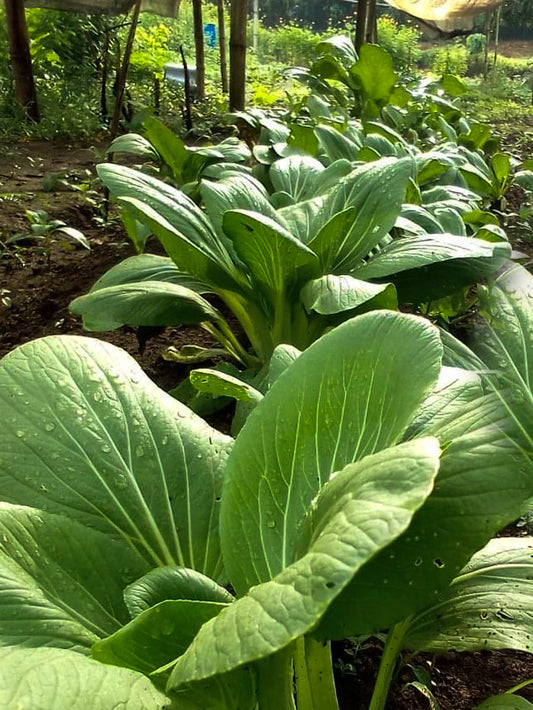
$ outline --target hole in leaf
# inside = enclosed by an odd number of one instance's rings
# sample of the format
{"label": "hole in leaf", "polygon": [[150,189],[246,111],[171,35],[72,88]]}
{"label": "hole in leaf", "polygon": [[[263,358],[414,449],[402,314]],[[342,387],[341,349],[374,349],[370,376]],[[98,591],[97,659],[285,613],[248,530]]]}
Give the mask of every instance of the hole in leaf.
{"label": "hole in leaf", "polygon": [[333,589],[335,587],[335,583],[331,581],[330,581],[326,583],[326,587],[329,589]]}
{"label": "hole in leaf", "polygon": [[445,565],[443,561],[439,558],[435,558],[433,561],[433,562],[437,568],[443,568]]}
{"label": "hole in leaf", "polygon": [[423,561],[421,557],[418,557],[415,561],[415,566],[419,566],[421,565]]}
{"label": "hole in leaf", "polygon": [[500,609],[500,610],[496,612],[496,616],[500,619],[505,621],[509,620],[509,621],[514,619],[513,615],[507,611],[503,609]]}

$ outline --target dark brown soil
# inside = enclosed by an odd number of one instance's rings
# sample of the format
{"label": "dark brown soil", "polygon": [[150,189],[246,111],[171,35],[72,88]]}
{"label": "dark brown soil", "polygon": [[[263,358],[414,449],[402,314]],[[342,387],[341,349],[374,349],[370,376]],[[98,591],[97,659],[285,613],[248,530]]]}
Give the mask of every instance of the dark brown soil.
{"label": "dark brown soil", "polygon": [[[94,174],[95,154],[86,148],[71,146],[62,142],[40,142],[0,148],[0,237],[0,317],[0,357],[22,343],[45,335],[64,333],[98,337],[125,349],[136,358],[147,373],[158,385],[167,390],[172,389],[187,375],[188,368],[162,359],[162,354],[169,345],[181,346],[192,341],[207,346],[215,345],[210,336],[199,328],[169,328],[156,333],[145,342],[146,333],[138,337],[134,329],[126,328],[107,333],[90,334],[83,330],[79,319],[68,311],[69,303],[76,297],[87,292],[97,278],[114,265],[135,252],[118,219],[112,220],[104,226],[98,224],[102,209],[102,196],[87,198],[83,193],[66,191],[42,192],[43,179],[49,178],[52,173],[91,170]],[[49,249],[30,240],[12,245],[7,242],[12,235],[29,230],[29,223],[23,213],[29,209],[46,209],[51,219],[61,219],[69,226],[80,229],[90,242],[91,251],[54,240]],[[32,157],[34,166],[27,160]],[[157,243],[151,249],[157,251]]]}
{"label": "dark brown soil", "polygon": [[[511,58],[525,58],[530,59],[533,55],[533,40],[500,40],[498,44],[498,55]],[[425,41],[420,43],[420,47],[424,50],[442,46],[445,42],[449,42],[449,40],[434,40],[432,41]],[[494,53],[494,44],[489,42],[489,53]]]}
{"label": "dark brown soil", "polygon": [[[98,277],[116,263],[134,253],[118,219],[102,223],[101,193],[91,194],[63,191],[43,192],[43,179],[54,173],[74,173],[89,170],[94,176],[95,152],[84,146],[70,145],[64,142],[0,145],[0,357],[23,343],[45,335],[62,333],[88,335],[67,308],[72,299],[86,292]],[[420,657],[409,662],[430,672],[432,690],[442,710],[473,710],[481,700],[511,687],[533,676],[533,655],[515,652],[484,653],[451,654],[435,659]],[[91,334],[123,348],[136,358],[151,378],[165,390],[173,388],[186,376],[188,368],[164,360],[162,354],[169,345],[181,345],[192,342],[206,346],[213,344],[207,333],[196,328],[166,328],[146,341],[131,329],[124,328],[110,333]],[[363,710],[367,708],[379,661],[381,645],[371,638],[356,654],[352,645],[336,645],[337,673],[343,710]],[[45,209],[52,219],[60,219],[83,232],[91,244],[90,252],[78,246],[70,248],[54,240],[48,250],[27,241],[17,246],[6,243],[13,234],[28,231],[29,222],[24,214],[27,209]],[[415,679],[412,671],[404,667],[392,689],[386,710],[422,710],[429,707],[427,698],[407,684]],[[526,688],[520,693],[533,701],[533,690]]]}
{"label": "dark brown soil", "polygon": [[[437,657],[423,655],[410,659],[404,659],[405,665],[400,668],[397,678],[391,689],[385,710],[427,710],[430,706],[428,700],[421,692],[409,684],[416,680],[412,667],[428,677],[428,685],[441,710],[473,710],[486,698],[499,694],[533,676],[533,655],[520,652],[480,652],[473,653],[451,653]],[[341,707],[347,710],[367,710],[369,704],[381,653],[381,645],[372,638],[357,654],[354,647],[339,644],[334,647],[334,655],[339,658],[338,664],[345,670],[338,674],[338,692],[341,702]],[[520,690],[520,694],[533,703],[533,685]]]}

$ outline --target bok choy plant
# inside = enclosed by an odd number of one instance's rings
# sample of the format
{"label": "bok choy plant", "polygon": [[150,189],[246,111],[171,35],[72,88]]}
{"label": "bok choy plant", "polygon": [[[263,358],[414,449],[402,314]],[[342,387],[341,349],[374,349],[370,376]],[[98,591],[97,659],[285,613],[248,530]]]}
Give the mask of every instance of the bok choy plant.
{"label": "bok choy plant", "polygon": [[236,439],[221,435],[183,405],[157,388],[127,354],[108,344],[88,338],[54,336],[23,345],[0,362],[0,403],[5,417],[0,433],[0,638],[3,680],[0,686],[0,705],[55,710],[86,707],[87,698],[104,710],[123,704],[136,709],[294,710],[337,709],[328,640],[390,629],[370,708],[382,710],[398,650],[458,647],[529,647],[531,555],[529,540],[488,542],[495,532],[518,516],[525,501],[533,495],[532,469],[500,393],[486,386],[480,373],[442,365],[443,349],[438,329],[421,319],[392,311],[374,311],[346,321],[299,354],[294,349],[267,393],[259,400]]}
{"label": "bok choy plant", "polygon": [[231,137],[220,142],[216,147],[212,146],[193,147],[185,145],[181,139],[159,120],[150,115],[142,123],[143,134],[129,133],[118,137],[110,144],[108,154],[120,153],[129,154],[147,160],[153,171],[163,178],[184,189],[187,194],[195,192],[202,176],[208,176],[216,165],[218,170],[226,169],[250,171],[245,165],[251,157],[251,152],[244,142]]}
{"label": "bok choy plant", "polygon": [[[106,185],[135,218],[146,225],[160,240],[173,263],[160,261],[157,269],[153,260],[136,258],[107,273],[88,294],[73,301],[71,311],[82,316],[88,330],[107,330],[124,325],[173,325],[201,322],[238,362],[256,370],[269,360],[275,347],[283,342],[304,349],[328,329],[357,313],[374,308],[395,308],[399,302],[422,303],[448,294],[493,272],[511,254],[508,242],[497,243],[450,233],[416,234],[394,238],[389,234],[397,220],[415,164],[411,157],[383,159],[351,170],[348,161],[335,161],[326,168],[316,159],[294,156],[278,162],[270,170],[279,200],[287,206],[277,208],[263,186],[250,175],[230,173],[217,182],[203,181],[201,188],[205,212],[180,191],[142,172],[114,165],[100,165],[99,174]],[[222,314],[203,294],[215,293],[238,320],[252,348],[240,341]]]}

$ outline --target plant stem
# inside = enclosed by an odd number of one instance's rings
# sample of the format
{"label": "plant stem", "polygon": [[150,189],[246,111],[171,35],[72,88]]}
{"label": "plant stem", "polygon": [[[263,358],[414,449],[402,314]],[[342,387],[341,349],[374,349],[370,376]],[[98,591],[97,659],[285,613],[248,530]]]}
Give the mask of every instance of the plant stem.
{"label": "plant stem", "polygon": [[272,328],[272,339],[274,348],[278,345],[284,343],[293,345],[293,340],[291,332],[291,307],[285,290],[281,289],[276,295],[274,307],[274,320]]}
{"label": "plant stem", "polygon": [[295,669],[298,710],[339,710],[334,681],[330,643],[322,643],[309,638],[301,638],[296,641],[295,662]]}
{"label": "plant stem", "polygon": [[395,669],[398,656],[401,652],[405,635],[411,624],[412,616],[394,626],[390,630],[384,647],[381,661],[370,705],[368,710],[384,710],[387,698]]}
{"label": "plant stem", "polygon": [[233,334],[226,322],[221,319],[217,322],[218,327],[212,322],[202,322],[201,326],[215,338],[225,349],[228,353],[244,366],[254,368],[257,366],[256,359],[248,354],[240,344]]}
{"label": "plant stem", "polygon": [[223,334],[232,345],[243,362],[249,367],[254,367],[257,363],[256,358],[249,355],[240,343],[225,320],[220,320],[219,323],[220,329]]}
{"label": "plant stem", "polygon": [[260,307],[249,298],[244,299],[237,293],[230,291],[223,291],[221,290],[217,292],[239,321],[245,332],[256,354],[262,362],[267,362],[272,353],[273,347],[268,323],[263,312]]}
{"label": "plant stem", "polygon": [[292,645],[260,661],[257,666],[257,684],[258,710],[296,710],[295,708],[292,685],[293,671],[293,656],[294,646]]}

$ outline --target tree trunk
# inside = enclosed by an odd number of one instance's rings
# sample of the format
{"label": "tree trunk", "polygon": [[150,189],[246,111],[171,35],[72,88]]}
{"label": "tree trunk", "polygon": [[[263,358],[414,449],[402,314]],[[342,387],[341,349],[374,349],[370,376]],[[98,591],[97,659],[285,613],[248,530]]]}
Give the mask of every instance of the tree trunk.
{"label": "tree trunk", "polygon": [[357,52],[359,53],[361,47],[366,41],[367,27],[367,23],[369,0],[358,0],[357,16],[355,38],[355,47]]}
{"label": "tree trunk", "polygon": [[24,8],[23,0],[5,0],[5,8],[7,29],[12,70],[13,74],[17,101],[26,109],[28,117],[36,122],[40,120],[37,98],[31,60],[29,37]]}
{"label": "tree trunk", "polygon": [[246,40],[247,18],[247,0],[231,0],[231,7],[230,57],[230,83],[229,104],[230,110],[243,110],[245,105],[246,69]]}
{"label": "tree trunk", "polygon": [[119,76],[117,78],[115,102],[114,110],[111,128],[111,138],[116,137],[118,131],[120,116],[122,108],[126,83],[130,60],[132,52],[141,6],[141,0],[136,0],[133,11],[130,29],[127,40]]}
{"label": "tree trunk", "polygon": [[193,8],[194,39],[195,43],[196,69],[196,76],[197,96],[199,100],[205,100],[205,63],[204,40],[202,9],[202,0],[193,0],[192,4]]}
{"label": "tree trunk", "polygon": [[229,90],[228,79],[227,64],[226,41],[225,13],[224,0],[218,0],[217,8],[218,10],[218,20],[219,42],[220,60],[221,82],[223,93],[227,94]]}

